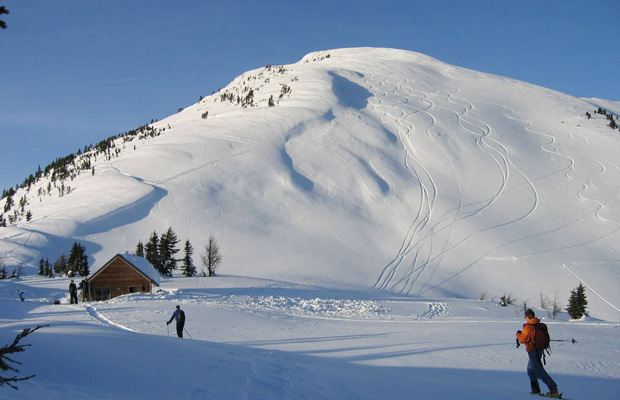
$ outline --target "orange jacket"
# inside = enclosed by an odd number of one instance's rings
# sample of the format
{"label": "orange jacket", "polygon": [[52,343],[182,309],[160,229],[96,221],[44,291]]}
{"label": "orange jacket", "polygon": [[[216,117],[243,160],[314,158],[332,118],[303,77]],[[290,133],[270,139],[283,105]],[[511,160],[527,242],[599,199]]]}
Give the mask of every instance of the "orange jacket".
{"label": "orange jacket", "polygon": [[525,344],[528,354],[534,347],[534,338],[536,329],[534,325],[538,324],[541,320],[537,318],[531,318],[525,325],[524,323],[523,329],[521,333],[517,332],[517,338],[520,343]]}

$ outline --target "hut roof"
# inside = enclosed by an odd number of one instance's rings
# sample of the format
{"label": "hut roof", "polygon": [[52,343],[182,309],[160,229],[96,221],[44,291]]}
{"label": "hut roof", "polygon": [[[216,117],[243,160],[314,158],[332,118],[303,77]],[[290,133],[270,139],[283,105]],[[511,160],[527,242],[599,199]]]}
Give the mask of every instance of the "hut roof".
{"label": "hut roof", "polygon": [[118,254],[113,257],[104,265],[92,275],[89,279],[92,279],[96,276],[102,271],[114,260],[118,257],[122,258],[129,264],[148,279],[150,279],[155,285],[160,286],[160,281],[161,275],[153,266],[149,261],[142,257],[137,256],[130,254]]}

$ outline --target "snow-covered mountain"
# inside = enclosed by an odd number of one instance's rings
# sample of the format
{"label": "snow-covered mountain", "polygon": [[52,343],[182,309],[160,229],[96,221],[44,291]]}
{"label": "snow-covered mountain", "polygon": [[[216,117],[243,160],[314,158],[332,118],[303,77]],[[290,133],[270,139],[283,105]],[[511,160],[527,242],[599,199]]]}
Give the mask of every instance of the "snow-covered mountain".
{"label": "snow-covered mountain", "polygon": [[[34,274],[41,256],[54,260],[76,241],[84,245],[95,270],[117,253],[133,252],[139,240],[145,242],[153,231],[161,233],[172,227],[181,241],[190,240],[196,250],[195,261],[212,233],[218,242],[224,259],[219,273],[345,288],[371,288],[416,296],[481,298],[506,295],[537,304],[541,295],[565,301],[581,279],[589,288],[589,306],[592,317],[620,321],[620,268],[620,170],[615,159],[620,150],[620,135],[595,110],[602,101],[579,99],[527,83],[456,67],[418,53],[391,49],[357,48],[316,52],[289,66],[268,66],[245,73],[218,92],[136,134],[118,138],[105,153],[86,152],[79,157],[70,178],[52,183],[47,176],[12,196],[16,204],[23,197],[32,219],[21,217],[0,230],[0,255],[5,266],[24,265]],[[86,159],[88,167],[76,173]]]}

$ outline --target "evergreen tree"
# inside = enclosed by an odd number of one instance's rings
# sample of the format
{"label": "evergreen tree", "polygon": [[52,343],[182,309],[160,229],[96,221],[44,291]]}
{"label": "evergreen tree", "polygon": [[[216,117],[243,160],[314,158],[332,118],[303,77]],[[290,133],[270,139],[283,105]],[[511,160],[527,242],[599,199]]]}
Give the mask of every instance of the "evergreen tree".
{"label": "evergreen tree", "polygon": [[566,309],[571,319],[579,319],[586,315],[587,305],[588,303],[586,298],[584,286],[580,283],[578,287],[572,290],[568,301],[568,305]]}
{"label": "evergreen tree", "polygon": [[13,208],[14,201],[11,194],[9,194],[6,198],[6,200],[4,208],[4,212],[6,213],[11,210],[12,206]]}
{"label": "evergreen tree", "polygon": [[85,276],[89,275],[88,257],[86,254],[86,250],[84,246],[74,241],[68,260],[68,269],[74,273],[77,273],[81,276]]}
{"label": "evergreen tree", "polygon": [[160,262],[162,267],[162,274],[168,276],[172,276],[172,271],[177,268],[177,261],[174,257],[177,252],[179,251],[176,247],[179,241],[177,237],[171,227],[161,237],[158,248]]}
{"label": "evergreen tree", "polygon": [[53,266],[53,270],[57,275],[61,275],[69,273],[68,272],[68,264],[66,255],[63,253],[57,260],[54,264]]}
{"label": "evergreen tree", "polygon": [[145,257],[144,245],[143,245],[142,241],[139,241],[136,248],[135,255],[141,257]]}
{"label": "evergreen tree", "polygon": [[39,270],[38,275],[44,276],[45,274],[45,267],[44,260],[42,257],[39,262]]}
{"label": "evergreen tree", "polygon": [[149,240],[145,246],[145,258],[152,264],[154,268],[162,274],[164,274],[159,255],[159,238],[158,234],[154,231],[151,236]]}
{"label": "evergreen tree", "polygon": [[192,262],[192,258],[191,257],[193,253],[193,248],[189,240],[186,240],[185,244],[184,249],[183,268],[182,266],[184,276],[189,277],[196,275],[196,269]]}
{"label": "evergreen tree", "polygon": [[49,261],[49,259],[46,259],[45,262],[45,272],[47,277],[52,278],[53,276],[53,269]]}
{"label": "evergreen tree", "polygon": [[215,275],[216,271],[220,264],[222,258],[220,254],[219,247],[213,235],[211,235],[208,242],[205,247],[205,254],[202,255],[202,262],[204,267],[207,268],[210,277]]}

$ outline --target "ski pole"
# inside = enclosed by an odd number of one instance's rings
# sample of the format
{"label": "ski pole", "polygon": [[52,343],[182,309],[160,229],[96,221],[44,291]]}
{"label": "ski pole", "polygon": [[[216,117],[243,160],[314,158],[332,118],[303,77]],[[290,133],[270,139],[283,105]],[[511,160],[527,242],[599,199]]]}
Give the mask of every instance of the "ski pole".
{"label": "ski pole", "polygon": [[188,329],[184,329],[185,332],[190,338],[191,339],[193,340],[192,336],[191,336],[187,330]]}
{"label": "ski pole", "polygon": [[170,325],[166,324],[168,333],[168,338],[169,336],[169,326]]}
{"label": "ski pole", "polygon": [[572,338],[569,340],[564,339],[560,340],[555,340],[551,339],[551,341],[560,342],[571,342],[573,345],[578,342],[576,339]]}

